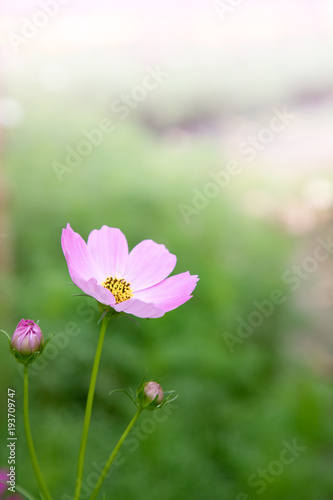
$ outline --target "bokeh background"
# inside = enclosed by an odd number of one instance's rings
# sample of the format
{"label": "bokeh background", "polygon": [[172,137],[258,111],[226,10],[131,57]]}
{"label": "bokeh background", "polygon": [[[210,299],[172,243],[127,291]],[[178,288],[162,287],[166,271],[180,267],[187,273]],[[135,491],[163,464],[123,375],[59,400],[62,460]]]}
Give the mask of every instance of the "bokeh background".
{"label": "bokeh background", "polygon": [[[74,296],[60,244],[61,229],[68,223],[84,237],[104,224],[122,229],[131,247],[147,237],[164,244],[178,257],[176,272],[188,271],[201,277],[192,300],[160,319],[132,322],[120,317],[110,324],[101,362],[88,445],[82,500],[88,498],[97,475],[134,411],[130,401],[120,394],[108,395],[113,388],[136,388],[147,368],[149,378],[162,379],[164,389],[176,389],[180,398],[157,420],[145,413],[103,488],[105,498],[179,500],[212,498],[228,500],[331,500],[333,496],[332,458],[333,432],[333,342],[332,338],[333,284],[332,244],[333,190],[332,157],[333,79],[333,1],[205,0],[156,2],[150,1],[4,0],[1,9],[2,46],[0,202],[1,328],[11,334],[22,317],[38,320],[45,336],[57,332],[44,357],[31,371],[31,422],[39,461],[55,499],[68,500],[72,497],[85,400],[98,333],[98,313],[92,300]],[[39,496],[26,449],[22,418],[22,376],[3,336],[0,340],[1,466],[7,466],[7,388],[15,388],[17,403],[17,483]],[[272,306],[273,290],[279,290],[281,300]]]}

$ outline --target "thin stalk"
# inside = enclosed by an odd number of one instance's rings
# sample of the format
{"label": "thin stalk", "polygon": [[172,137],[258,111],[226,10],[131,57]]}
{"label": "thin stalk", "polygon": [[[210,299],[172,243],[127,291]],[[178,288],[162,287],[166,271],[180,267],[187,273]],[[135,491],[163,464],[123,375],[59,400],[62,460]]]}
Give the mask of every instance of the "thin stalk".
{"label": "thin stalk", "polygon": [[105,315],[102,322],[101,330],[96,351],[90,382],[87,400],[84,420],[79,453],[77,469],[76,484],[74,500],[79,500],[81,491],[85,456],[88,435],[90,423],[94,395],[98,371],[102,350],[106,330],[109,319],[108,315]]}
{"label": "thin stalk", "polygon": [[133,418],[128,426],[122,435],[117,444],[111,453],[107,462],[98,480],[91,496],[89,500],[95,500],[105,479],[112,464],[122,445],[141,413],[143,408],[139,407]]}
{"label": "thin stalk", "polygon": [[41,493],[44,500],[52,500],[52,498],[48,491],[48,490],[41,473],[33,443],[30,427],[29,419],[28,400],[28,366],[24,364],[24,384],[23,407],[24,425],[26,437],[27,444],[32,465],[38,484]]}

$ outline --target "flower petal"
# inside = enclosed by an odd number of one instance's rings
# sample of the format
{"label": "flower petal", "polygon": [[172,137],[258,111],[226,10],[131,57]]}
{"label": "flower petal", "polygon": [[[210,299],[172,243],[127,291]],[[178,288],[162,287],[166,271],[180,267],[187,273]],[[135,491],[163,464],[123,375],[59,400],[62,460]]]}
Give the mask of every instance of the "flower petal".
{"label": "flower petal", "polygon": [[144,240],[133,248],[129,255],[128,262],[125,272],[125,279],[130,282],[133,291],[141,290],[152,286],[158,283],[167,277],[173,270],[176,264],[177,259],[175,255],[171,254],[164,245],[158,244],[151,240]]}
{"label": "flower petal", "polygon": [[68,267],[70,275],[73,281],[79,278],[84,280],[88,280],[96,274],[96,266],[89,253],[85,242],[79,234],[73,231],[68,223],[67,226],[62,232],[61,242],[62,248]]}
{"label": "flower petal", "polygon": [[191,293],[194,289],[199,278],[197,275],[191,275],[188,271],[180,274],[170,277],[155,285],[149,288],[135,292],[135,298],[148,303],[152,303],[156,306],[160,308],[165,312],[172,310],[189,300],[192,296]]}
{"label": "flower petal", "polygon": [[119,229],[109,227],[104,225],[100,230],[94,230],[89,234],[87,245],[90,255],[96,264],[97,272],[96,278],[101,282],[111,276],[119,278],[123,278],[128,258],[128,248],[127,241],[123,233]]}
{"label": "flower petal", "polygon": [[86,281],[81,279],[73,280],[76,286],[77,286],[85,293],[95,298],[99,302],[106,305],[113,307],[116,303],[115,299],[113,295],[110,291],[99,284],[95,278],[91,278],[90,280]]}
{"label": "flower petal", "polygon": [[114,309],[119,312],[123,312],[134,315],[141,318],[156,318],[160,317],[164,315],[164,311],[159,307],[155,306],[155,304],[151,303],[147,303],[137,299],[133,298],[113,306]]}

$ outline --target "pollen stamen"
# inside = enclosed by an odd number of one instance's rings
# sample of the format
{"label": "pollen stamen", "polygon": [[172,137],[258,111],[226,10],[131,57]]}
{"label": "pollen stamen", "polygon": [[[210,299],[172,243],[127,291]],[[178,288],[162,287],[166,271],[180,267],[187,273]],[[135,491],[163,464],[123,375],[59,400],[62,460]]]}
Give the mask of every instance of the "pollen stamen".
{"label": "pollen stamen", "polygon": [[133,295],[133,291],[130,287],[130,283],[123,279],[119,279],[111,276],[105,279],[105,281],[101,283],[105,288],[109,289],[114,296],[117,304],[125,301],[130,299]]}

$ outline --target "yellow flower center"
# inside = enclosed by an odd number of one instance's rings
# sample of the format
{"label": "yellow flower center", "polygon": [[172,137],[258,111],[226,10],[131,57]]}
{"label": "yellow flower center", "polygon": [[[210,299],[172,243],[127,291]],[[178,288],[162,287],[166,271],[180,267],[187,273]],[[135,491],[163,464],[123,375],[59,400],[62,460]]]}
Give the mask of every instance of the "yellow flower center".
{"label": "yellow flower center", "polygon": [[119,279],[111,276],[105,279],[105,281],[101,283],[105,288],[109,289],[114,296],[117,304],[125,301],[130,299],[133,295],[133,291],[130,287],[130,283],[123,279]]}

